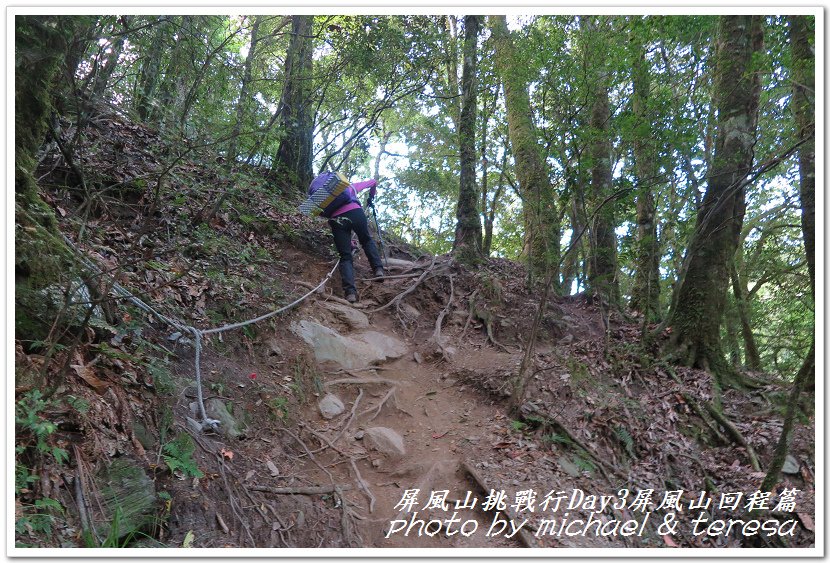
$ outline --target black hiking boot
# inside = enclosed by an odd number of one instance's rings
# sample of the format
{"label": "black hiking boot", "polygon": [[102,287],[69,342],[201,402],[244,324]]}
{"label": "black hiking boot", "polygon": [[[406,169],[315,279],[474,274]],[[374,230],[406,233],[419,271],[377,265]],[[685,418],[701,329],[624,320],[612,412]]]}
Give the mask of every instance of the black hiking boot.
{"label": "black hiking boot", "polygon": [[358,297],[356,293],[352,292],[346,295],[346,299],[349,303],[353,304],[357,302],[358,301]]}
{"label": "black hiking boot", "polygon": [[384,271],[382,267],[379,267],[374,270],[374,277],[378,279],[375,280],[382,283],[384,280],[383,281],[384,275]]}

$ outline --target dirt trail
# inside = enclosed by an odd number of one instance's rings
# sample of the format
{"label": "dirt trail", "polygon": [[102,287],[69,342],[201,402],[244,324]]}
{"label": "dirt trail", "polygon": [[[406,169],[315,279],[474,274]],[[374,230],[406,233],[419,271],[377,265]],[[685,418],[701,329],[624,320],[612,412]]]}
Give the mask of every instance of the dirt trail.
{"label": "dirt trail", "polygon": [[[358,531],[364,547],[521,547],[517,539],[486,538],[485,533],[493,520],[493,513],[480,511],[481,500],[485,495],[463,467],[480,446],[492,442],[487,423],[505,416],[475,391],[448,375],[449,364],[435,361],[415,361],[415,342],[397,335],[410,349],[402,358],[377,366],[376,370],[351,373],[357,381],[378,378],[395,383],[340,383],[325,387],[340,396],[346,407],[345,413],[331,422],[341,427],[348,418],[361,389],[363,393],[354,419],[335,445],[344,453],[367,452],[355,463],[375,500],[371,513],[367,494],[359,490],[351,490],[346,497],[366,519],[358,521]],[[363,431],[371,427],[387,427],[403,437],[407,454],[402,456],[382,454],[373,450],[361,439]],[[391,316],[383,312],[371,316],[370,328],[390,335],[396,330]],[[446,512],[437,507],[426,508],[431,492],[447,490]],[[419,489],[417,503],[408,511],[398,507],[406,489]],[[324,433],[327,426],[316,409],[306,411],[307,424]],[[444,520],[452,517],[456,512],[458,520],[431,536],[438,526],[422,527],[417,521]],[[348,463],[341,463],[335,475],[344,482],[355,482],[355,476]],[[392,520],[407,520],[407,527],[387,538]],[[480,501],[473,510],[462,506],[468,491]],[[349,379],[341,374],[327,376],[326,381]],[[458,532],[467,520],[465,532],[476,531],[465,536]],[[345,336],[350,331],[340,328]]]}

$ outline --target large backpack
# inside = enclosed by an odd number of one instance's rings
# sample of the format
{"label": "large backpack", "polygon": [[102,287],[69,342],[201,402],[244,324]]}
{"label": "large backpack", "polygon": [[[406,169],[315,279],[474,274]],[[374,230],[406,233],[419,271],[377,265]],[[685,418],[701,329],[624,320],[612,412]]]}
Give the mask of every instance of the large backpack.
{"label": "large backpack", "polygon": [[329,218],[339,209],[348,203],[357,201],[354,190],[348,189],[351,185],[346,177],[338,172],[328,172],[320,175],[314,179],[309,187],[309,198],[300,206],[300,210],[309,215],[313,213]]}

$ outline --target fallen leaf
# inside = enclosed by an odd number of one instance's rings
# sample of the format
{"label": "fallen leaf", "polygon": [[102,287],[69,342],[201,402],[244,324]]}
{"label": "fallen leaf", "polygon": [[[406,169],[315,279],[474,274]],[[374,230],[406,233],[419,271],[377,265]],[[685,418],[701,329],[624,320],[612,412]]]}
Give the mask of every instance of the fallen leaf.
{"label": "fallen leaf", "polygon": [[191,548],[195,539],[195,536],[192,530],[189,530],[186,534],[182,544],[183,549],[184,548]]}
{"label": "fallen leaf", "polygon": [[436,433],[432,434],[432,438],[435,439],[437,439],[441,438],[447,434],[448,434],[449,430],[446,431],[440,434]]}
{"label": "fallen leaf", "polygon": [[230,460],[232,460],[234,456],[234,454],[232,451],[222,448],[220,452],[224,457]]}
{"label": "fallen leaf", "polygon": [[802,513],[798,512],[797,515],[801,521],[804,527],[809,531],[814,532],[815,530],[815,526],[813,521],[811,517],[806,513]]}
{"label": "fallen leaf", "polygon": [[92,387],[100,394],[104,392],[111,384],[100,379],[94,374],[94,370],[87,365],[72,365],[71,368],[75,371],[77,375]]}
{"label": "fallen leaf", "polygon": [[668,547],[679,547],[678,544],[673,541],[670,535],[666,534],[661,536]]}

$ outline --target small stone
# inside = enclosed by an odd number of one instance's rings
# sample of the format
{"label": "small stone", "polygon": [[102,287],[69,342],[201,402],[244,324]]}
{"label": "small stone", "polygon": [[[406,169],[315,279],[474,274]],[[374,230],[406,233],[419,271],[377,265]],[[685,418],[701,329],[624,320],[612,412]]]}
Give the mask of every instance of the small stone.
{"label": "small stone", "polygon": [[791,455],[787,455],[781,471],[786,474],[795,475],[799,473],[800,465],[798,461],[795,457]]}
{"label": "small stone", "polygon": [[328,393],[318,402],[318,406],[323,417],[327,419],[331,419],[341,414],[345,411],[345,407],[342,401],[334,394]]}
{"label": "small stone", "polygon": [[208,417],[219,421],[223,433],[229,437],[234,438],[244,435],[245,431],[244,425],[233,416],[228,409],[227,405],[220,399],[216,398],[212,398],[207,401],[205,406]]}
{"label": "small stone", "polygon": [[190,417],[186,417],[186,421],[188,426],[192,432],[196,434],[200,434],[202,430],[202,425],[194,419]]}
{"label": "small stone", "polygon": [[374,427],[365,430],[365,438],[368,443],[368,448],[393,456],[402,456],[406,455],[406,451],[403,439],[398,433],[391,429],[384,427]]}
{"label": "small stone", "polygon": [[411,305],[407,303],[402,303],[401,308],[407,316],[413,319],[417,319],[422,314],[416,308]]}
{"label": "small stone", "polygon": [[557,461],[560,467],[564,472],[573,477],[579,477],[582,473],[580,469],[573,463],[565,457],[558,457]]}
{"label": "small stone", "polygon": [[421,354],[420,353],[416,351],[415,353],[414,351],[413,357],[416,363],[419,364],[423,363],[423,359]]}
{"label": "small stone", "polygon": [[361,440],[364,438],[365,432],[361,430],[355,433],[354,438],[356,440]]}
{"label": "small stone", "polygon": [[567,334],[567,335],[559,340],[559,344],[562,345],[567,345],[572,343],[574,339],[574,338],[573,334]]}
{"label": "small stone", "polygon": [[372,461],[372,466],[376,468],[380,467],[382,463],[380,459],[375,459],[373,460]]}
{"label": "small stone", "polygon": [[266,345],[269,356],[275,356],[280,357],[284,354],[282,349],[278,342],[276,337],[273,337],[267,340]]}

